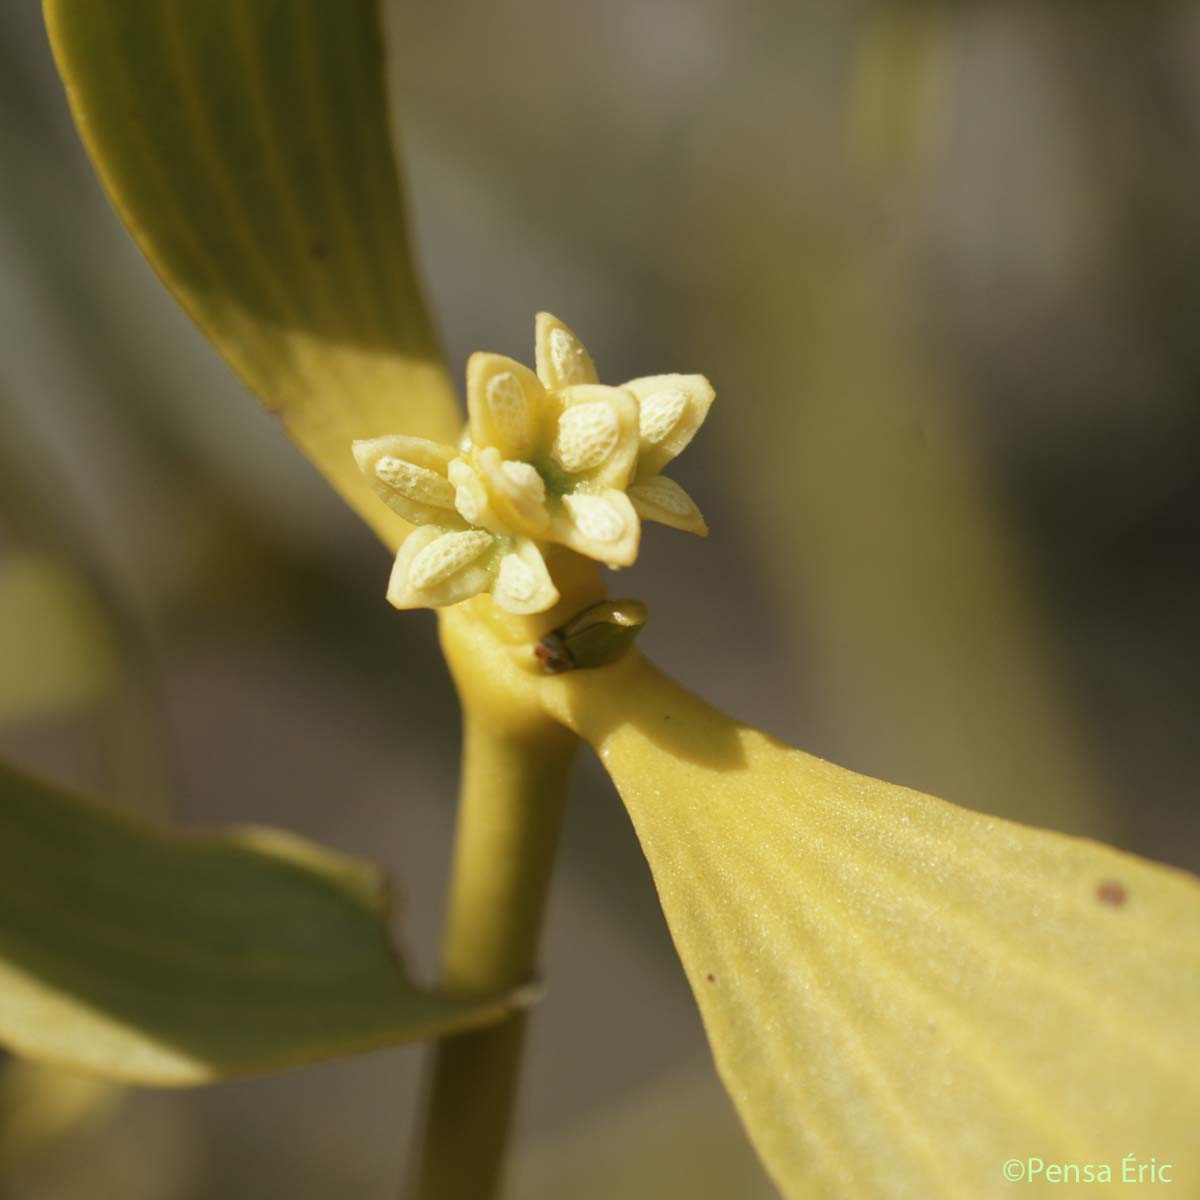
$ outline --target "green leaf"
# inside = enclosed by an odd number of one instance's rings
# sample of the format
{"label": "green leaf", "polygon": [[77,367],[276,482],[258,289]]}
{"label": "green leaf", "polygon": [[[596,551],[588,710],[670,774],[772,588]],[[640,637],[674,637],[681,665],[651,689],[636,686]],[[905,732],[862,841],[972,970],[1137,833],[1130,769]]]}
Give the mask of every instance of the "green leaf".
{"label": "green leaf", "polygon": [[766,1165],[787,1197],[909,1196],[958,1198],[1008,1195],[1002,1168],[1009,1158],[1109,1165],[1119,1183],[1123,1156],[1173,1164],[1173,1178],[1192,1189],[1200,1171],[1200,889],[1195,878],[1089,841],[1018,826],[838,768],[736,723],[635,659],[626,666],[559,676],[545,684],[553,707],[595,745],[631,814],[710,1039],[718,1068]]}
{"label": "green leaf", "polygon": [[504,1016],[510,1007],[503,998],[444,998],[415,988],[390,944],[382,877],[374,868],[275,830],[243,830],[214,834],[167,832],[59,791],[0,765],[0,1042],[18,1054],[133,1082],[166,1085],[198,1083],[470,1028]]}
{"label": "green leaf", "polygon": [[278,414],[306,454],[389,544],[396,545],[408,526],[377,502],[351,458],[351,441],[395,432],[455,442],[462,422],[418,288],[388,127],[379,6],[368,0],[46,0],[44,15],[80,133],[112,201],[153,267],[254,393]]}

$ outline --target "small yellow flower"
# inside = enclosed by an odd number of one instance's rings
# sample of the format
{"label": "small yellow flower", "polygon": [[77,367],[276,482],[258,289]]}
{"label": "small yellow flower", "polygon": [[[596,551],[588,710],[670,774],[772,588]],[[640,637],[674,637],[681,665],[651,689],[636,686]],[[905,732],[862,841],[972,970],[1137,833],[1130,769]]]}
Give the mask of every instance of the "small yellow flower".
{"label": "small yellow flower", "polygon": [[[703,536],[709,532],[698,507],[679,484],[661,474],[662,469],[686,448],[704,421],[716,393],[703,375],[666,374],[635,379],[623,384],[623,389],[633,394],[638,404],[639,445],[635,475],[626,490],[636,512],[643,518]],[[591,358],[576,336],[551,314],[542,313],[537,316],[536,331],[537,374],[546,388],[552,390],[572,385],[593,384],[599,379]]]}
{"label": "small yellow flower", "polygon": [[398,434],[354,443],[355,459],[377,493],[396,512],[417,527],[399,548],[387,597],[396,608],[443,607],[489,591],[500,608],[522,615],[545,611],[559,599],[542,554],[551,542],[616,568],[634,563],[639,547],[641,517],[703,535],[708,531],[696,505],[676,483],[661,474],[661,468],[684,449],[703,421],[715,395],[706,378],[696,375],[665,375],[635,379],[620,387],[602,386],[587,350],[563,323],[543,312],[536,323],[536,374],[512,359],[492,353],[474,353],[467,366],[468,431],[458,449]]}

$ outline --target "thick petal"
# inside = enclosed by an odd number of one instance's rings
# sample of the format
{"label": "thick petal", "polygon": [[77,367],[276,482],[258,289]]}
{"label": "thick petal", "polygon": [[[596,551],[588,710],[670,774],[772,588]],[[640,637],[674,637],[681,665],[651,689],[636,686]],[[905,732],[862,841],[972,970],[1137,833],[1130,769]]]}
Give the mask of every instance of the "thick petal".
{"label": "thick petal", "polygon": [[636,396],[640,407],[640,446],[638,464],[639,477],[645,479],[657,474],[686,448],[704,421],[715,397],[714,389],[703,375],[666,374],[635,379],[623,385]]}
{"label": "thick petal", "polygon": [[497,531],[514,536],[542,537],[547,532],[550,519],[546,503],[545,482],[529,462],[501,458],[499,451],[492,447],[479,452],[475,457],[475,464],[486,494],[488,517],[496,521]]}
{"label": "thick petal", "polygon": [[436,524],[453,528],[461,523],[454,506],[454,488],[447,476],[448,465],[458,452],[454,448],[423,439],[398,434],[353,442],[353,451],[356,462],[373,489],[389,508],[414,525]]}
{"label": "thick petal", "polygon": [[[512,532],[508,525],[493,508],[490,495],[480,472],[475,465],[475,456],[469,453],[456,457],[449,465],[448,478],[455,488],[455,507],[459,516],[470,526],[485,529],[502,536]],[[490,453],[499,454],[493,448]]]}
{"label": "thick petal", "polygon": [[513,550],[501,556],[492,589],[493,599],[499,607],[514,614],[525,615],[546,611],[558,602],[559,594],[551,579],[543,557],[533,541],[524,538],[519,540]]}
{"label": "thick petal", "polygon": [[492,534],[480,529],[450,530],[434,526],[424,526],[412,532],[401,546],[395,561],[387,594],[388,601],[396,608],[442,607],[460,602],[490,588],[494,573],[494,563],[497,540]]}
{"label": "thick petal", "polygon": [[549,436],[549,453],[555,469],[562,472],[565,481],[572,485],[585,483],[594,488],[624,488],[632,475],[637,461],[639,438],[639,407],[633,395],[624,389],[591,384],[564,388],[552,394],[550,400],[555,409]]}
{"label": "thick petal", "polygon": [[536,375],[526,367],[512,359],[492,353],[475,353],[469,359],[467,369],[467,394],[470,437],[475,448],[496,447],[505,459],[527,459],[533,454],[541,439],[546,413],[546,393]]}
{"label": "thick petal", "polygon": [[555,540],[584,555],[613,567],[630,565],[636,560],[640,539],[640,521],[629,499],[623,491],[610,489],[599,493],[579,491],[563,495],[559,509],[552,515],[551,534]]}
{"label": "thick petal", "polygon": [[542,312],[537,315],[535,336],[537,373],[546,390],[555,390],[579,384],[598,383],[598,375],[592,360],[582,343],[568,327],[551,314]]}
{"label": "thick petal", "polygon": [[635,509],[641,518],[658,522],[683,531],[694,533],[700,536],[707,536],[708,528],[695,502],[679,484],[665,476],[657,475],[630,486],[627,493]]}
{"label": "thick petal", "polygon": [[1109,1163],[1119,1184],[1123,1155],[1172,1164],[1175,1181],[1200,1179],[1200,1021],[1200,889],[1195,878],[1092,842],[1023,827],[844,770],[775,741],[711,709],[636,657],[612,670],[568,673],[544,685],[552,708],[595,746],[626,803],[649,862],[669,926],[696,995],[718,1068],[757,1147],[785,1197],[1003,1197],[1020,1191],[1002,1173],[1007,1159],[1035,1156],[1047,1163]]}

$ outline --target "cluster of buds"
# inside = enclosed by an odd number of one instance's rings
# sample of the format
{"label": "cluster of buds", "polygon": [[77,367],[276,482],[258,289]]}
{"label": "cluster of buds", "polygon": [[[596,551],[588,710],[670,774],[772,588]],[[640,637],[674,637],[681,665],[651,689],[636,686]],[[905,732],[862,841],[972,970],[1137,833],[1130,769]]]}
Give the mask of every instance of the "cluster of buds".
{"label": "cluster of buds", "polygon": [[387,599],[397,608],[444,607],[487,592],[501,609],[518,614],[543,613],[559,600],[545,556],[555,544],[615,568],[631,565],[638,555],[642,518],[702,535],[708,531],[695,502],[661,470],[687,446],[707,415],[715,393],[704,376],[669,374],[634,379],[618,387],[600,385],[592,359],[571,330],[544,312],[536,320],[536,373],[510,358],[488,352],[471,355],[467,370],[468,431],[457,448],[418,438],[392,435],[354,443],[356,461],[378,495],[392,510],[416,527],[398,550]]}

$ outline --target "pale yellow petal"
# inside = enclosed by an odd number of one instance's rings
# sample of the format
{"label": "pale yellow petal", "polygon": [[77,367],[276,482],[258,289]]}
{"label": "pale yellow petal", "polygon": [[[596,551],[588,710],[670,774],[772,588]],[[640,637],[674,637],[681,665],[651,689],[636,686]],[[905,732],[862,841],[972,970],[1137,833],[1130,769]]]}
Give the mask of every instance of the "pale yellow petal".
{"label": "pale yellow petal", "polygon": [[551,314],[544,312],[537,314],[535,332],[537,374],[547,390],[555,390],[572,385],[598,382],[598,374],[590,356],[577,336],[564,324]]}
{"label": "pale yellow petal", "polygon": [[493,599],[499,607],[509,612],[522,615],[544,612],[558,602],[559,594],[551,579],[543,557],[534,542],[528,539],[520,539],[513,550],[500,557],[492,592]]}
{"label": "pale yellow petal", "polygon": [[618,419],[611,406],[600,400],[578,404],[565,410],[560,416],[551,451],[552,457],[566,471],[573,474],[595,468],[607,459],[616,447],[620,432]]}
{"label": "pale yellow petal", "polygon": [[629,499],[623,491],[612,489],[598,493],[576,492],[564,495],[551,521],[551,536],[557,541],[584,555],[611,566],[629,566],[636,560],[640,539],[640,521]]}
{"label": "pale yellow petal", "polygon": [[560,471],[565,489],[587,483],[593,488],[624,488],[632,476],[638,457],[638,405],[632,394],[624,389],[592,384],[568,387],[551,394],[552,416],[548,449],[556,470]]}
{"label": "pale yellow petal", "polygon": [[[454,459],[448,466],[448,479],[455,489],[455,508],[461,519],[471,526],[488,530],[498,535],[503,535],[509,532],[507,525],[493,509],[489,492],[475,462],[475,455],[467,454]],[[490,452],[499,455],[494,449]]]}
{"label": "pale yellow petal", "polygon": [[627,492],[636,511],[642,519],[655,521],[683,531],[694,533],[700,536],[707,536],[708,528],[695,502],[679,484],[665,476],[657,475],[629,487]]}
{"label": "pale yellow petal", "polygon": [[563,675],[542,684],[550,705],[595,745],[632,815],[722,1076],[760,1153],[785,1197],[1001,1198],[1019,1191],[1003,1174],[1007,1160],[1110,1165],[1119,1195],[1123,1158],[1171,1164],[1172,1179],[1190,1195],[1200,1172],[1200,888],[1193,877],[1084,840],[1023,827],[847,771],[781,744],[718,713],[634,657],[613,668]]}
{"label": "pale yellow petal", "polygon": [[487,511],[497,523],[499,531],[512,536],[540,537],[546,535],[551,518],[546,505],[546,491],[544,482],[532,464],[519,460],[503,459],[493,446],[475,455],[475,463],[487,497]]}
{"label": "pale yellow petal", "polygon": [[504,458],[527,459],[533,454],[540,441],[546,417],[546,393],[536,375],[526,367],[512,359],[494,353],[475,353],[469,359],[467,369],[467,396],[470,437],[475,448],[496,447]]}
{"label": "pale yellow petal", "polygon": [[386,598],[396,608],[442,607],[457,603],[489,589],[493,580],[496,538],[488,532],[476,529],[449,530],[435,526],[422,526],[407,537],[397,553]]}
{"label": "pale yellow petal", "polygon": [[640,478],[648,478],[661,472],[664,466],[684,450],[704,421],[715,397],[715,392],[707,379],[700,375],[665,374],[632,380],[623,386],[636,395],[640,408],[640,443],[638,474]]}
{"label": "pale yellow petal", "polygon": [[454,489],[447,477],[448,465],[457,453],[454,448],[424,439],[399,435],[392,435],[353,442],[353,452],[357,464],[375,492],[390,509],[414,525],[438,524],[453,527],[459,523],[454,506]]}

